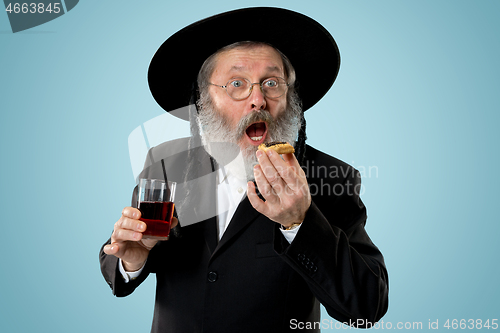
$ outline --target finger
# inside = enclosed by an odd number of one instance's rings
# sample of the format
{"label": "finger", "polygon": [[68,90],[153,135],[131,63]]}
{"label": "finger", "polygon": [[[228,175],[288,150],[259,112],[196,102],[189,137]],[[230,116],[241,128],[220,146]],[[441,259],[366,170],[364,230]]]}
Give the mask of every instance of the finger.
{"label": "finger", "polygon": [[[267,151],[267,156],[270,162],[276,170],[281,178],[282,178],[291,172],[295,173],[294,163],[293,160],[295,158],[293,154],[285,154],[281,155],[272,150]],[[298,166],[298,161],[297,164]]]}
{"label": "finger", "polygon": [[171,226],[171,228],[173,228],[177,226],[178,224],[178,219],[176,217],[172,217]]}
{"label": "finger", "polygon": [[305,176],[304,170],[301,168],[299,163],[296,157],[293,153],[288,153],[290,154],[284,154],[282,155],[285,162],[291,167],[292,167],[296,174]]}
{"label": "finger", "polygon": [[266,155],[272,165],[276,168],[284,168],[288,166],[283,159],[284,158],[281,157],[285,155],[281,155],[274,151],[275,150],[269,149],[271,150],[266,151],[264,155]]}
{"label": "finger", "polygon": [[119,228],[114,231],[111,237],[111,242],[113,243],[127,241],[138,241],[142,239],[142,233],[140,232],[125,229]]}
{"label": "finger", "polygon": [[254,165],[254,175],[255,181],[258,187],[261,194],[264,198],[265,200],[270,202],[274,202],[278,199],[275,191],[264,174],[260,165],[256,165],[255,167]]}
{"label": "finger", "polygon": [[256,192],[256,188],[254,183],[250,181],[250,182],[247,183],[247,196],[252,206],[259,212],[264,215],[266,215],[266,203],[258,197],[257,193]]}
{"label": "finger", "polygon": [[138,219],[141,217],[141,213],[140,210],[137,209],[132,207],[125,207],[122,211],[122,215],[126,217],[134,219]]}
{"label": "finger", "polygon": [[142,221],[129,218],[125,217],[122,216],[119,220],[115,225],[115,230],[121,229],[125,229],[134,231],[143,232],[146,230],[146,223]]}
{"label": "finger", "polygon": [[296,192],[298,188],[302,187],[306,181],[305,176],[298,170],[302,170],[298,162],[293,154],[284,154],[284,160],[275,152],[269,149],[268,153],[268,157],[270,161],[275,167],[278,174],[282,181],[284,186],[288,186],[293,192]]}
{"label": "finger", "polygon": [[[281,190],[284,184],[282,180],[278,171],[275,166],[277,166],[271,160],[269,156],[274,156],[281,160],[278,154],[272,150],[269,150],[266,154],[261,151],[257,151],[257,156],[259,163],[261,169],[268,183],[276,190]],[[278,164],[279,169],[284,166]],[[283,165],[284,163],[282,160],[281,162]],[[260,190],[260,184],[258,184]]]}
{"label": "finger", "polygon": [[109,255],[115,255],[118,251],[119,247],[115,244],[117,243],[113,243],[111,244],[105,245],[103,249],[104,253],[108,254]]}
{"label": "finger", "polygon": [[122,242],[113,242],[110,244],[106,245],[103,249],[104,252],[109,255],[113,255],[119,258],[121,258],[122,257],[124,253],[123,249],[125,249],[124,243]]}
{"label": "finger", "polygon": [[121,250],[122,250],[124,244],[121,242],[113,242],[110,244],[106,245],[103,249],[104,252],[109,255],[113,255],[117,257],[121,257],[123,254]]}

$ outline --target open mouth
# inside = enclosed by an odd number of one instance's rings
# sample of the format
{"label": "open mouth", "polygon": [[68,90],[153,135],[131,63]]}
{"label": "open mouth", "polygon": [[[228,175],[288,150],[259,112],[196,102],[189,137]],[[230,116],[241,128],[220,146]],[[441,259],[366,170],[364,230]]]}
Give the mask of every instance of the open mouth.
{"label": "open mouth", "polygon": [[262,143],[265,139],[267,132],[267,126],[266,122],[258,122],[250,125],[246,130],[246,134],[252,144],[257,145]]}

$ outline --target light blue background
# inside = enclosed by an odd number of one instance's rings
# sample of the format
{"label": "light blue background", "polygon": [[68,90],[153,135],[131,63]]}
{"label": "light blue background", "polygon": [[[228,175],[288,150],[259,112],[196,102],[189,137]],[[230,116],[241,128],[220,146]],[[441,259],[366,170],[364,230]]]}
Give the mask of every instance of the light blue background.
{"label": "light blue background", "polygon": [[0,13],[1,210],[0,332],[146,332],[150,329],[154,300],[154,275],[128,298],[115,298],[99,272],[98,253],[124,206],[129,205],[133,179],[126,140],[133,129],[163,112],[150,95],[147,84],[147,68],[152,55],[167,37],[190,23],[213,14],[250,5],[274,5],[299,11],[321,22],[335,38],[341,50],[342,66],[336,84],[323,100],[307,113],[309,143],[365,171],[363,199],[368,208],[368,232],[385,256],[390,278],[390,308],[383,322],[422,322],[425,327],[437,319],[442,330],[445,319],[499,319],[499,259],[498,177],[500,45],[500,4],[496,1],[242,1],[127,1],[102,1],[81,1],[71,12],[44,25],[16,34],[11,32],[6,13]]}

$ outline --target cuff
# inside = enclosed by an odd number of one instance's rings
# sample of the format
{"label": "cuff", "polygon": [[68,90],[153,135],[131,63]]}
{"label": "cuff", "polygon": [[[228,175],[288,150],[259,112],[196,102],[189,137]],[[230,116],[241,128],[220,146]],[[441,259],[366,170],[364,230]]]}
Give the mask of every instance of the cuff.
{"label": "cuff", "polygon": [[289,244],[291,244],[297,234],[298,231],[302,225],[302,222],[300,225],[290,230],[285,230],[281,228],[279,228],[279,229]]}
{"label": "cuff", "polygon": [[127,283],[131,280],[133,280],[137,278],[140,274],[144,268],[145,264],[138,270],[133,272],[128,272],[124,270],[123,264],[121,259],[119,259],[118,266],[120,272],[123,278],[125,283]]}

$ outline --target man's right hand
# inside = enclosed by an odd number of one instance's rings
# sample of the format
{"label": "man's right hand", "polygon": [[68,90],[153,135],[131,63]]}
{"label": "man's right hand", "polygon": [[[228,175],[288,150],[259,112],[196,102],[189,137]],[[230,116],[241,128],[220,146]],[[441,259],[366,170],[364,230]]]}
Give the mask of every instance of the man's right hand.
{"label": "man's right hand", "polygon": [[[143,233],[146,229],[146,224],[139,220],[141,213],[138,209],[130,207],[124,207],[121,218],[115,223],[113,233],[111,237],[111,244],[106,245],[103,250],[106,254],[115,256],[121,258],[125,270],[131,272],[140,269],[144,264],[148,256],[150,251],[158,241],[153,239],[142,239]],[[177,225],[177,220],[174,216],[172,220],[172,228]]]}

